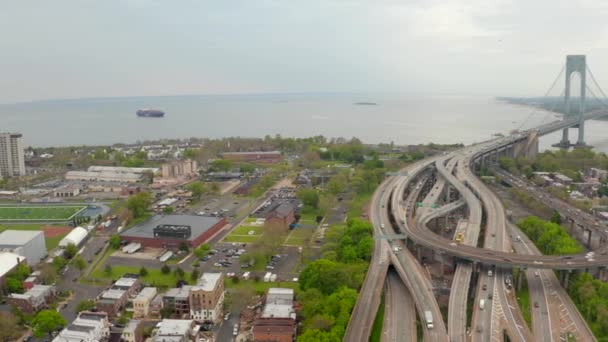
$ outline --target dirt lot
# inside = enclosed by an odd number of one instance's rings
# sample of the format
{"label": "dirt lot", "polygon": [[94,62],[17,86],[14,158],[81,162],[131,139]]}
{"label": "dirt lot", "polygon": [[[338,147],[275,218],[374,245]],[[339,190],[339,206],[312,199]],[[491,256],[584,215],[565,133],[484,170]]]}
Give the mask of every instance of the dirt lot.
{"label": "dirt lot", "polygon": [[43,226],[42,229],[46,238],[50,238],[59,236],[64,235],[68,233],[72,230],[72,227],[62,226]]}

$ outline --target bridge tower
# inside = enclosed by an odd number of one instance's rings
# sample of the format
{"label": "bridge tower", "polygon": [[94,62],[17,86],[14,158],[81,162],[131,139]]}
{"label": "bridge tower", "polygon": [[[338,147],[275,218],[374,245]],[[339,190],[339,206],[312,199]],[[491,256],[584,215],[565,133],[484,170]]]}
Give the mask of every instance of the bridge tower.
{"label": "bridge tower", "polygon": [[[584,136],[584,119],[586,90],[586,55],[567,55],[565,73],[565,104],[566,116],[570,116],[574,114],[572,112],[571,95],[571,78],[574,73],[578,73],[580,80],[580,95],[578,113],[578,123],[576,127],[579,129],[577,143],[573,146],[578,147],[586,147]],[[564,128],[562,136],[562,140],[556,146],[565,148],[569,148],[571,146],[568,135],[569,131],[569,128]]]}

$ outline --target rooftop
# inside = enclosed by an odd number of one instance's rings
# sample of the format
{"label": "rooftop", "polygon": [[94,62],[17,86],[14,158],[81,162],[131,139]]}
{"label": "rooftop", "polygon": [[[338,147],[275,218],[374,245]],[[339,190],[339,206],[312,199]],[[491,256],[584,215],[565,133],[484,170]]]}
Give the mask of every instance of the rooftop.
{"label": "rooftop", "polygon": [[17,254],[8,252],[0,252],[0,277],[4,276],[7,273],[17,266],[18,263],[23,262],[26,258]]}
{"label": "rooftop", "polygon": [[146,287],[142,289],[138,295],[137,294],[136,300],[140,300],[144,299],[151,300],[155,297],[157,293],[157,289],[154,287]]}
{"label": "rooftop", "polygon": [[125,327],[123,331],[123,333],[125,332],[130,333],[134,333],[139,325],[141,321],[132,319],[130,320],[129,320]]}
{"label": "rooftop", "polygon": [[0,235],[0,245],[5,245],[3,246],[9,245],[18,246],[23,245],[40,235],[44,235],[43,231],[16,230],[4,230]]}
{"label": "rooftop", "polygon": [[207,292],[213,291],[216,287],[218,282],[222,276],[222,273],[211,273],[205,272],[200,278],[197,283],[197,287],[201,287],[203,291],[209,291]]}
{"label": "rooftop", "polygon": [[114,284],[114,286],[121,287],[132,287],[138,280],[137,278],[123,277],[119,278]]}
{"label": "rooftop", "polygon": [[186,285],[179,288],[172,288],[167,291],[164,296],[164,297],[169,298],[176,298],[187,299],[189,295],[191,287],[193,286]]}
{"label": "rooftop", "polygon": [[109,299],[116,300],[122,298],[126,292],[127,291],[116,289],[109,289],[102,293],[101,298],[104,299]]}
{"label": "rooftop", "polygon": [[149,238],[154,238],[154,228],[160,225],[176,225],[191,226],[191,234],[188,240],[193,240],[197,238],[220,221],[222,218],[192,215],[157,215],[140,224],[135,226],[120,234],[122,236],[126,237]]}
{"label": "rooftop", "polygon": [[160,326],[157,332],[156,336],[183,336],[189,334],[191,328],[194,321],[190,320],[168,319],[164,319],[160,322]]}

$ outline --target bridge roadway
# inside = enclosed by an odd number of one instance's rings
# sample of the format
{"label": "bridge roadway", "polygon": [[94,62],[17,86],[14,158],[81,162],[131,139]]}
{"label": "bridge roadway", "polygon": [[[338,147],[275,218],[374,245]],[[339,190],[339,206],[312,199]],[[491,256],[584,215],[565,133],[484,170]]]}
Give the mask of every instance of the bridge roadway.
{"label": "bridge roadway", "polygon": [[[570,333],[575,337],[576,341],[597,341],[590,329],[569,296],[563,288],[553,271],[545,269],[535,269],[531,268],[525,270],[529,289],[533,331],[535,336],[535,341],[544,342],[555,342],[560,341]],[[517,226],[509,223],[509,228],[514,235],[519,235],[521,240],[513,243],[514,249],[519,253],[533,255],[540,255],[541,253],[532,242]],[[538,303],[537,309],[533,303]]]}
{"label": "bridge roadway", "polygon": [[[368,342],[379,305],[381,301],[381,293],[383,288],[390,263],[388,255],[390,247],[388,240],[375,239],[374,250],[366,276],[360,290],[360,294],[351,315],[347,329],[344,337],[344,341],[353,342]],[[381,215],[382,211],[380,206],[371,206],[370,216],[372,220],[375,235],[383,234],[380,224],[382,220]],[[389,192],[384,191],[390,186],[394,179],[388,177],[380,186],[374,194],[372,198],[372,203],[379,202],[381,198],[385,198]]]}
{"label": "bridge roadway", "polygon": [[[593,261],[587,260],[584,254],[564,256],[534,256],[520,255],[500,250],[492,250],[459,244],[454,246],[452,240],[441,237],[426,229],[422,229],[417,225],[407,226],[403,232],[408,238],[421,245],[437,251],[464,259],[508,268],[517,267],[528,267],[558,269],[583,269],[593,267],[604,267],[608,262],[608,256],[606,251],[599,252]],[[394,189],[398,192],[403,193],[406,185],[410,179],[415,177],[427,168],[431,168],[438,158],[429,158],[420,163],[406,176],[401,175],[395,176]],[[400,206],[399,196],[393,196],[393,208]],[[457,190],[462,187],[457,183],[451,183]],[[470,183],[478,179],[474,176],[466,181]],[[489,191],[483,185],[480,191]],[[466,197],[465,201],[470,202]],[[398,219],[398,215],[393,215]],[[396,220],[401,223],[400,219]]]}
{"label": "bridge roadway", "polygon": [[[430,279],[427,275],[424,268],[419,264],[406,246],[404,241],[397,240],[392,242],[392,247],[399,249],[395,253],[391,253],[391,259],[396,270],[410,291],[415,301],[418,314],[421,318],[425,341],[433,342],[448,341],[447,330],[438,304],[435,297]],[[408,210],[400,204],[398,198],[401,198],[405,191],[396,190],[392,192],[393,212],[395,217],[399,218],[396,223],[400,233],[407,229],[403,228],[414,221],[413,210]],[[407,197],[406,202],[411,202],[418,198],[423,187],[417,186]],[[425,311],[430,311],[432,315],[434,326],[432,329],[428,329],[424,321]],[[420,164],[416,164],[411,167],[416,171]],[[407,182],[403,182],[402,186],[406,186]],[[388,221],[388,212],[386,218]]]}
{"label": "bridge roadway", "polygon": [[399,277],[397,273],[393,271],[389,271],[387,278],[387,282],[385,292],[385,311],[383,328],[381,337],[381,341],[385,342],[416,341],[417,337],[415,303],[409,291]]}
{"label": "bridge roadway", "polygon": [[[525,323],[515,300],[509,290],[505,288],[502,270],[496,270],[496,275],[489,280],[490,288],[486,290],[494,294],[493,299],[486,298],[482,290],[478,291],[476,302],[478,304],[481,299],[488,302],[489,310],[481,311],[478,305],[473,307],[478,309],[479,316],[483,315],[483,319],[475,319],[476,325],[476,334],[472,336],[474,341],[478,336],[480,341],[499,340],[503,329],[511,329],[510,334],[513,340],[522,341],[528,340],[532,335],[525,327]],[[477,191],[480,195],[482,201],[486,206],[490,206],[487,217],[489,225],[485,240],[485,248],[510,250],[505,231],[505,223],[504,210],[499,200],[490,191],[484,191],[484,187],[478,179],[475,177],[470,179],[470,184],[475,184]],[[446,205],[433,213],[420,217],[417,222],[418,226],[424,228],[429,220],[437,216],[444,215],[440,210],[450,205]],[[450,168],[443,169],[443,161],[439,160],[434,164],[442,176],[444,175],[451,180],[453,185],[459,184],[450,174]],[[449,308],[454,312],[462,312],[466,310],[466,300],[455,308]],[[473,202],[472,206],[479,202],[475,199],[465,195],[466,199]],[[513,326],[509,322],[515,322],[515,330]],[[462,163],[466,158],[457,160]],[[502,315],[494,315],[495,311]]]}

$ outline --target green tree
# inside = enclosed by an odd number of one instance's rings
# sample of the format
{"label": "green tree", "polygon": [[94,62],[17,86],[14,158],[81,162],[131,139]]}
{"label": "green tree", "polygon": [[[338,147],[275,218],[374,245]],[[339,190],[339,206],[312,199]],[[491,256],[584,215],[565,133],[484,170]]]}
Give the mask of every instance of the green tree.
{"label": "green tree", "polygon": [[126,203],[126,207],[132,212],[134,217],[137,218],[144,216],[152,202],[151,196],[149,192],[141,192],[131,196],[127,199]]}
{"label": "green tree", "polygon": [[119,235],[112,235],[109,239],[109,245],[112,249],[116,249],[115,250],[120,248],[121,240]]}
{"label": "green tree", "polygon": [[32,322],[33,333],[35,337],[43,337],[66,326],[67,322],[62,315],[55,310],[42,310],[36,314]]}
{"label": "green tree", "polygon": [[174,271],[174,274],[176,278],[180,279],[184,279],[185,273],[179,266],[177,266]]}
{"label": "green tree", "polygon": [[560,213],[556,211],[554,211],[551,217],[550,221],[556,224],[561,225],[562,221]]}
{"label": "green tree", "polygon": [[79,255],[77,255],[74,259],[74,261],[73,261],[76,268],[81,271],[85,269],[87,265],[86,261]]}
{"label": "green tree", "polygon": [[302,201],[304,205],[309,207],[312,208],[317,209],[319,204],[319,195],[317,191],[313,189],[302,189],[297,192],[297,198],[298,198]]}
{"label": "green tree", "polygon": [[76,255],[78,251],[78,247],[75,245],[71,243],[65,247],[64,254],[63,254],[66,259],[71,259]]}
{"label": "green tree", "polygon": [[22,286],[22,281],[16,278],[12,277],[7,277],[5,281],[6,287],[8,292],[11,293],[23,293],[24,291],[23,284]]}
{"label": "green tree", "polygon": [[232,161],[223,159],[217,159],[213,161],[212,161],[210,166],[212,170],[217,171],[228,171],[232,169]]}
{"label": "green tree", "polygon": [[338,263],[323,259],[319,259],[306,266],[300,275],[299,282],[301,289],[305,290],[311,288],[316,288],[324,294],[329,294],[333,292],[338,288],[347,282],[348,275],[345,272],[344,268]]}
{"label": "green tree", "polygon": [[194,268],[191,273],[190,275],[190,279],[194,282],[196,282],[198,279],[200,275],[200,271],[198,269]]}
{"label": "green tree", "polygon": [[163,208],[163,213],[167,215],[169,215],[173,213],[174,212],[174,208],[170,206],[168,206]]}
{"label": "green tree", "polygon": [[171,272],[171,268],[167,265],[166,264],[162,266],[161,271],[162,274],[169,274]]}
{"label": "green tree", "polygon": [[199,181],[196,181],[191,183],[185,188],[192,192],[192,196],[194,200],[198,201],[201,197],[207,190],[205,184]]}
{"label": "green tree", "polygon": [[148,270],[143,266],[142,266],[139,271],[139,275],[142,277],[146,277],[148,274]]}
{"label": "green tree", "polygon": [[75,310],[77,314],[78,313],[84,311],[89,311],[95,308],[95,303],[94,301],[90,299],[85,299],[87,300],[83,300],[79,301],[77,305]]}
{"label": "green tree", "polygon": [[208,254],[211,249],[210,245],[206,243],[204,243],[195,249],[194,252],[193,252],[196,257],[200,259],[204,257]]}
{"label": "green tree", "polygon": [[201,150],[188,148],[183,151],[182,156],[185,159],[196,159],[200,151]]}

